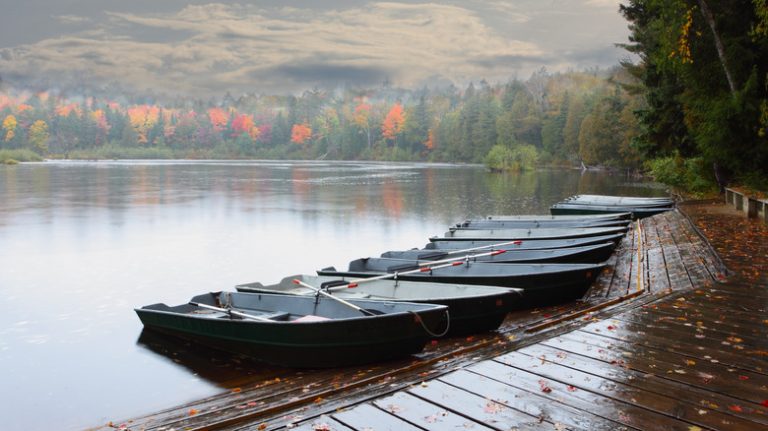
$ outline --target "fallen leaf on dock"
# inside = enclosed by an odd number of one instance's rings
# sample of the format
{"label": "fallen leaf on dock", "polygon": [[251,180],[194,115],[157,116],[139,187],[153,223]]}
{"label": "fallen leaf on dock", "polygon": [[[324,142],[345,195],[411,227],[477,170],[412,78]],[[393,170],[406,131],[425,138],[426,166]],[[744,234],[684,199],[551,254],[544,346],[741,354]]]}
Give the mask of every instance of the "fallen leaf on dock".
{"label": "fallen leaf on dock", "polygon": [[485,413],[494,414],[499,413],[503,409],[502,405],[498,403],[491,400],[489,400],[486,404],[484,408]]}
{"label": "fallen leaf on dock", "polygon": [[552,388],[550,388],[545,380],[539,380],[540,390],[545,393],[549,393],[552,392]]}

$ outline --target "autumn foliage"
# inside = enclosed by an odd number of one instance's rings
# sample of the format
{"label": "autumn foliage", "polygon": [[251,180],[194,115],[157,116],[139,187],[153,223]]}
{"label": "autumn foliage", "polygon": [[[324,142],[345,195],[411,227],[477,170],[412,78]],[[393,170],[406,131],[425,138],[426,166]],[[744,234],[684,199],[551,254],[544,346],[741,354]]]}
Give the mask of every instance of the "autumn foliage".
{"label": "autumn foliage", "polygon": [[234,117],[232,124],[232,137],[236,138],[245,134],[252,140],[256,140],[260,134],[260,129],[254,125],[253,115],[239,114]]}
{"label": "autumn foliage", "polygon": [[229,120],[229,116],[227,112],[220,108],[217,107],[208,109],[208,114],[211,125],[214,131],[219,132],[225,129]]}
{"label": "autumn foliage", "polygon": [[15,130],[18,124],[15,115],[8,115],[3,121],[2,128],[5,133],[4,139],[6,142],[10,141],[14,138],[15,134]]}
{"label": "autumn foliage", "polygon": [[296,124],[292,126],[291,135],[291,142],[299,145],[303,144],[311,137],[312,133],[312,129],[308,125],[304,124]]}
{"label": "autumn foliage", "polygon": [[386,116],[382,125],[382,135],[385,139],[394,140],[402,132],[405,122],[405,117],[402,104],[396,103],[390,110]]}

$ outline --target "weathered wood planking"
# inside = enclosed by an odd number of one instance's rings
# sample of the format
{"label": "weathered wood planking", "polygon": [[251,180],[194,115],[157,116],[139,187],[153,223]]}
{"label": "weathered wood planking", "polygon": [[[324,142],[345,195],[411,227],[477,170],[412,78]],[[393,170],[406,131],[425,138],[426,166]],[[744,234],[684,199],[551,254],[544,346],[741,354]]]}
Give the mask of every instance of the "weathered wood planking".
{"label": "weathered wood planking", "polygon": [[658,228],[656,223],[651,222],[651,219],[644,219],[641,221],[645,235],[644,245],[646,256],[646,263],[645,268],[646,274],[645,279],[647,283],[647,287],[649,291],[657,292],[671,289],[671,284],[667,271],[660,271],[657,269],[666,267],[664,251],[658,232]]}
{"label": "weathered wood planking", "polygon": [[[710,391],[709,384],[725,367],[713,365],[703,364],[696,367],[697,372],[691,372],[692,365],[662,361],[659,357],[675,360],[675,356],[658,352],[652,354],[627,357],[623,351],[607,351],[588,346],[576,346],[574,341],[568,341],[561,349],[547,345],[540,344],[519,352],[536,358],[540,360],[559,364],[565,367],[587,372],[620,384],[627,385],[665,396],[683,394],[680,400],[699,409],[703,407],[726,414],[742,417],[761,423],[768,421],[765,407],[755,402],[755,397],[762,391],[756,383],[744,386],[733,384],[731,388],[751,398],[746,400],[730,394],[721,394]],[[743,405],[749,407],[736,412],[727,407],[733,405]],[[682,375],[673,371],[685,369],[689,370]],[[702,400],[706,400],[706,405],[702,405]]]}
{"label": "weathered wood planking", "polygon": [[385,410],[398,417],[429,431],[442,431],[448,429],[463,429],[477,431],[490,431],[494,429],[484,425],[480,422],[458,414],[453,410],[443,406],[426,401],[409,392],[403,391],[393,395],[376,399],[373,403],[380,408]]}
{"label": "weathered wood planking", "polygon": [[[515,370],[508,372],[509,377],[532,373],[539,377],[539,384],[554,388],[553,382],[565,386],[565,392],[554,393],[556,389],[552,389],[552,396],[559,396],[563,403],[568,403],[571,398],[580,398],[586,402],[594,404],[593,411],[599,411],[599,406],[628,410],[623,404],[642,410],[633,413],[634,416],[651,414],[648,419],[658,422],[657,414],[672,417],[685,423],[664,424],[668,427],[684,429],[692,424],[707,428],[716,428],[726,423],[734,429],[754,430],[754,422],[733,416],[727,412],[712,410],[703,415],[698,412],[702,408],[695,403],[685,400],[685,391],[675,391],[673,385],[668,385],[665,393],[653,392],[621,381],[635,377],[628,373],[619,372],[612,380],[596,373],[590,373],[561,365],[555,362],[527,355],[523,352],[511,352],[496,359],[495,361]],[[501,367],[493,367],[496,374],[503,372]]]}

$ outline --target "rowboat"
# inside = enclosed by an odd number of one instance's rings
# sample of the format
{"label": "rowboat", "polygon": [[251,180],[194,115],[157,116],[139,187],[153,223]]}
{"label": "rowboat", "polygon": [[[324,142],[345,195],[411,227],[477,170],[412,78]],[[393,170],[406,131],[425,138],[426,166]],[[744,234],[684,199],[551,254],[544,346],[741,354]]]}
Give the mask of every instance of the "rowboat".
{"label": "rowboat", "polygon": [[623,227],[581,228],[551,228],[529,229],[492,229],[464,230],[452,229],[445,233],[441,240],[467,241],[488,239],[499,240],[553,239],[563,239],[585,237],[621,233],[625,233],[629,228],[625,226]]}
{"label": "rowboat", "polygon": [[631,212],[633,218],[641,218],[657,214],[673,209],[675,204],[673,199],[666,197],[653,198],[595,195],[576,195],[565,199],[549,208],[552,215],[563,215],[568,214],[575,215],[617,213]]}
{"label": "rowboat", "polygon": [[366,363],[405,356],[420,352],[431,337],[429,333],[441,333],[447,326],[448,307],[442,305],[364,300],[349,300],[348,305],[326,297],[216,292],[196,296],[187,304],[172,306],[160,303],[139,308],[135,310],[145,327],[195,341],[221,349],[246,354],[265,362],[281,366],[301,368],[324,368]]}
{"label": "rowboat", "polygon": [[667,197],[640,197],[620,196],[598,195],[591,195],[583,194],[573,196],[566,198],[563,202],[582,204],[613,206],[648,207],[649,206],[670,206],[674,205],[674,199]]}
{"label": "rowboat", "polygon": [[598,221],[630,219],[631,217],[631,213],[614,213],[610,214],[578,215],[489,215],[484,220],[511,221],[532,221],[541,220],[564,221],[583,221],[587,220]]}
{"label": "rowboat", "polygon": [[354,278],[300,275],[283,278],[278,284],[267,285],[257,282],[239,285],[235,288],[241,292],[283,294],[314,296],[315,292],[311,289],[295,283],[294,279],[298,279],[309,285],[320,287],[345,300],[358,299],[385,300],[385,301],[440,304],[449,307],[450,319],[450,328],[447,336],[463,335],[497,329],[515,303],[520,301],[521,291],[502,287],[445,283],[429,283],[388,279],[354,282]]}
{"label": "rowboat", "polygon": [[563,203],[559,203],[550,207],[550,211],[553,215],[570,214],[594,214],[620,212],[630,212],[635,219],[643,218],[662,213],[670,210],[674,207],[666,206],[640,207],[614,206],[590,205]]}
{"label": "rowboat", "polygon": [[453,250],[460,249],[477,248],[513,250],[523,250],[546,249],[574,247],[611,242],[616,244],[624,237],[624,233],[614,233],[616,234],[601,235],[590,237],[563,239],[523,239],[513,240],[483,239],[468,241],[463,241],[447,240],[443,238],[435,237],[429,239],[430,242],[424,246],[423,250]]}
{"label": "rowboat", "polygon": [[380,255],[384,258],[422,260],[437,260],[452,257],[465,258],[477,262],[510,263],[598,263],[606,261],[611,255],[616,244],[612,242],[605,242],[597,244],[573,247],[546,249],[508,249],[504,245],[496,249],[505,250],[504,254],[477,256],[484,249],[476,250],[467,249],[461,250],[421,250],[417,249],[401,251],[388,251]]}
{"label": "rowboat", "polygon": [[600,219],[594,220],[553,220],[549,219],[527,220],[467,220],[461,223],[456,224],[455,228],[463,230],[496,229],[527,229],[550,228],[579,228],[602,227],[626,227],[631,221],[627,219],[614,219],[604,220]]}
{"label": "rowboat", "polygon": [[316,271],[320,275],[339,277],[358,277],[362,278],[395,274],[396,280],[486,285],[523,288],[523,299],[515,305],[517,309],[551,304],[581,298],[586,292],[605,264],[512,264],[455,261],[453,265],[426,266],[419,269],[420,264],[429,265],[429,262],[380,258],[368,258],[351,261],[347,271],[338,271],[333,266]]}

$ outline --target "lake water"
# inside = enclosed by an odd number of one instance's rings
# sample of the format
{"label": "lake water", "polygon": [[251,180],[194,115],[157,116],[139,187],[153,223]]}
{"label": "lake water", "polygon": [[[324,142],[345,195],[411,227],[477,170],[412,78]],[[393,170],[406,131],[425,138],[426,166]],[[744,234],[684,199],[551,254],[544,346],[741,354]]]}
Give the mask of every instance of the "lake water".
{"label": "lake water", "polygon": [[613,175],[565,170],[546,170],[516,175],[490,174],[481,166],[320,162],[141,162],[52,162],[0,167],[0,332],[1,414],[3,430],[81,429],[123,419],[221,392],[226,383],[216,378],[237,371],[190,367],[190,359],[177,352],[163,354],[162,341],[146,340],[133,308],[157,302],[182,304],[198,293],[232,288],[236,284],[255,281],[276,282],[286,275],[308,273],[331,264],[342,268],[350,259],[425,245],[429,236],[443,234],[449,224],[488,214],[547,214],[549,205],[576,193],[663,195],[661,187]]}

